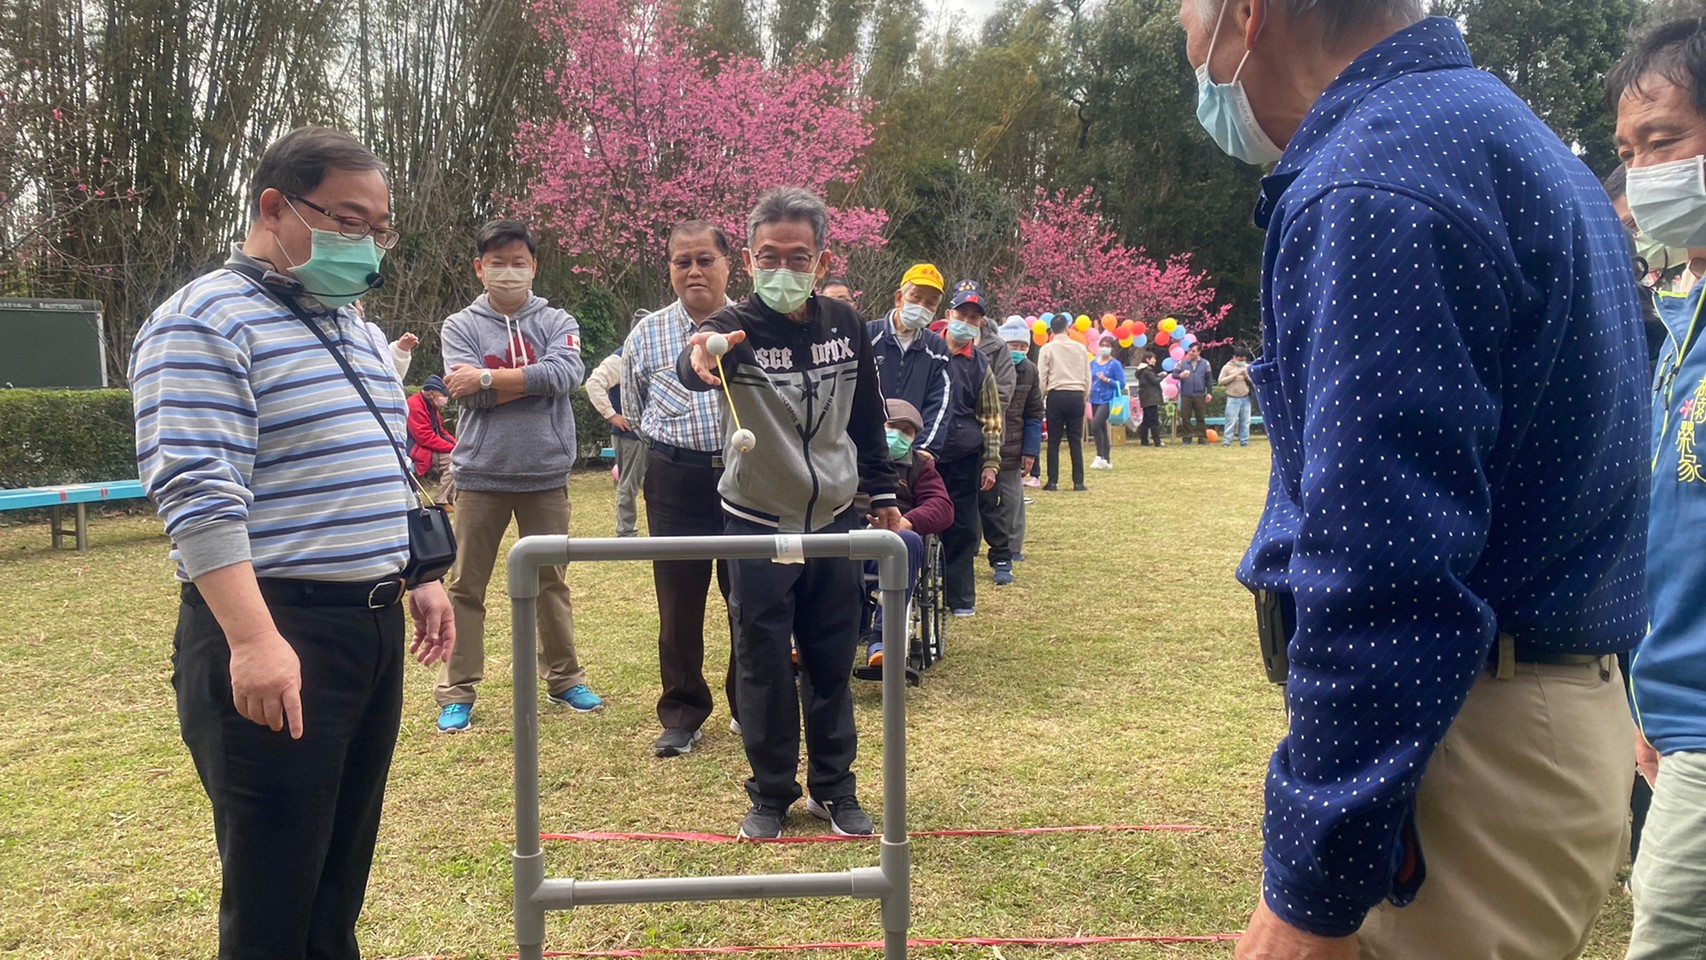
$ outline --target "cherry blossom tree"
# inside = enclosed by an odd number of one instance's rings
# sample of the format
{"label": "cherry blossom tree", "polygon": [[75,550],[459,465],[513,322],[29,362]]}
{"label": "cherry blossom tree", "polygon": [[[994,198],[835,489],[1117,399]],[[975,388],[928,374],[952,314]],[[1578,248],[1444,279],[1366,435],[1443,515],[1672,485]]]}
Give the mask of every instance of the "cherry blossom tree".
{"label": "cherry blossom tree", "polygon": [[[521,205],[532,211],[537,222],[556,235],[578,272],[597,285],[646,297],[662,289],[664,244],[673,223],[700,218],[724,226],[735,238],[743,235],[745,215],[764,188],[801,185],[833,197],[844,196],[857,178],[859,158],[873,137],[866,104],[853,93],[852,60],[771,67],[749,57],[706,55],[674,0],[538,0],[534,9],[545,43],[560,53],[546,77],[564,108],[560,119],[522,123],[517,137],[516,156],[533,171]],[[830,246],[839,253],[881,245],[884,212],[846,205],[832,211]]]}
{"label": "cherry blossom tree", "polygon": [[1218,325],[1230,309],[1230,304],[1216,304],[1216,291],[1204,274],[1192,268],[1189,253],[1178,253],[1158,262],[1142,249],[1126,245],[1101,213],[1100,204],[1090,187],[1079,193],[1037,191],[1030,207],[1021,215],[1016,267],[997,279],[1000,302],[1032,315],[1063,310],[1096,318],[1111,312],[1122,318],[1150,322],[1172,316],[1195,332],[1206,333]]}

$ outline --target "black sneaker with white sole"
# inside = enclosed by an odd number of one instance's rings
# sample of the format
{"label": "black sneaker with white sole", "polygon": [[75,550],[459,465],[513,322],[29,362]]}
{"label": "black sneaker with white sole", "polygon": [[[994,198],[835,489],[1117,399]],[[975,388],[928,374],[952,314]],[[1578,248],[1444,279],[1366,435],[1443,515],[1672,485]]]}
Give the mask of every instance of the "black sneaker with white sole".
{"label": "black sneaker with white sole", "polygon": [[814,797],[808,797],[807,810],[813,817],[829,821],[835,834],[846,836],[869,836],[875,831],[871,817],[863,811],[856,797],[850,795],[821,802]]}
{"label": "black sneaker with white sole", "polygon": [[682,728],[668,728],[654,743],[652,748],[655,756],[661,758],[674,757],[692,752],[694,744],[702,738],[702,731]]}
{"label": "black sneaker with white sole", "polygon": [[782,836],[783,826],[787,813],[786,809],[755,803],[750,807],[741,824],[738,836],[743,839],[775,839]]}

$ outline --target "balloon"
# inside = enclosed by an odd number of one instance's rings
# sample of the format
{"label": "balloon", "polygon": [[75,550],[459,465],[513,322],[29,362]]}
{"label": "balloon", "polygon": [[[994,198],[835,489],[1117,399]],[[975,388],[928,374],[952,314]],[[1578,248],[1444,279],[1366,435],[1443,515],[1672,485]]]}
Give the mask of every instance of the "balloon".
{"label": "balloon", "polygon": [[1112,313],[1105,313],[1101,318],[1101,325],[1103,330],[1111,332],[1115,330],[1120,323],[1116,315]]}
{"label": "balloon", "polygon": [[1169,358],[1174,361],[1179,361],[1183,359],[1185,355],[1185,350],[1179,344],[1175,343],[1169,350]]}
{"label": "balloon", "polygon": [[1052,321],[1054,314],[1046,311],[1037,318],[1038,321],[1046,325]]}
{"label": "balloon", "polygon": [[611,469],[611,477],[614,482],[619,482],[619,466],[613,465]]}
{"label": "balloon", "polygon": [[1170,357],[1167,359],[1162,361],[1162,369],[1167,372],[1172,372],[1175,368],[1177,364],[1176,360]]}
{"label": "balloon", "polygon": [[1146,334],[1147,332],[1147,324],[1142,321],[1136,321],[1134,324],[1134,332],[1139,335]]}
{"label": "balloon", "polygon": [[1075,322],[1075,327],[1081,331],[1086,331],[1090,329],[1092,325],[1088,316],[1080,315]]}
{"label": "balloon", "polygon": [[1158,345],[1166,346],[1170,341],[1170,336],[1164,329],[1154,337],[1154,342]]}
{"label": "balloon", "polygon": [[1044,330],[1038,330],[1033,332],[1033,342],[1039,346],[1046,345],[1049,340],[1049,336]]}
{"label": "balloon", "polygon": [[1177,382],[1171,379],[1163,380],[1162,388],[1164,399],[1168,401],[1176,400],[1179,394],[1179,388]]}
{"label": "balloon", "polygon": [[1134,338],[1130,337],[1124,337],[1118,341],[1120,347],[1125,348],[1131,348],[1134,344]]}
{"label": "balloon", "polygon": [[1205,437],[1208,443],[1219,443],[1221,439],[1219,432],[1211,428],[1205,430]]}
{"label": "balloon", "polygon": [[1178,321],[1171,317],[1163,319],[1160,323],[1160,330],[1164,332],[1171,333],[1178,325]]}
{"label": "balloon", "polygon": [[1173,339],[1177,341],[1182,341],[1190,336],[1183,326],[1177,327],[1170,334]]}
{"label": "balloon", "polygon": [[1032,332],[1038,336],[1046,336],[1049,329],[1048,325],[1039,320],[1033,322],[1029,325]]}
{"label": "balloon", "polygon": [[1085,344],[1085,335],[1082,329],[1075,326],[1068,328],[1068,335],[1074,340],[1081,344]]}
{"label": "balloon", "polygon": [[1025,322],[1029,325],[1034,325],[1039,322],[1039,317],[1035,315],[1030,315],[1025,318]]}
{"label": "balloon", "polygon": [[1139,347],[1147,346],[1149,339],[1146,335],[1138,334],[1133,339],[1134,344]]}

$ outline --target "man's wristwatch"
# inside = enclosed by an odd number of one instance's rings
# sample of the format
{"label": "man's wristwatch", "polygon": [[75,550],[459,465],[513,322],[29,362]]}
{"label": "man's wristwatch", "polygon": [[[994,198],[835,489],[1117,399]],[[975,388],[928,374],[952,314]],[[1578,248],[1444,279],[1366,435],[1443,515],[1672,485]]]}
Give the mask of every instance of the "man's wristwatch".
{"label": "man's wristwatch", "polygon": [[493,372],[489,369],[483,369],[480,374],[479,383],[481,389],[491,389],[493,382]]}

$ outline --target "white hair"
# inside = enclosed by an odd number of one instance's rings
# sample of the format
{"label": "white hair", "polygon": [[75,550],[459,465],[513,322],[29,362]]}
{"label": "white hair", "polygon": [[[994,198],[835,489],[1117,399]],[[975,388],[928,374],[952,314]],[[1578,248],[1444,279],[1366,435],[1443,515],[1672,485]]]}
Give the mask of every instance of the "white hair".
{"label": "white hair", "polygon": [[[1329,38],[1371,24],[1397,20],[1407,24],[1421,20],[1425,15],[1425,0],[1269,0],[1292,20],[1314,13],[1318,13]],[[1210,30],[1230,0],[1196,0],[1199,22]]]}

